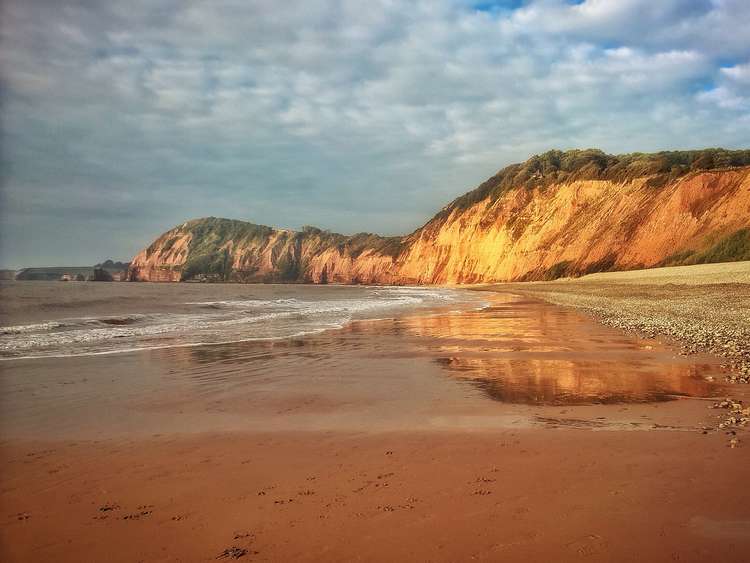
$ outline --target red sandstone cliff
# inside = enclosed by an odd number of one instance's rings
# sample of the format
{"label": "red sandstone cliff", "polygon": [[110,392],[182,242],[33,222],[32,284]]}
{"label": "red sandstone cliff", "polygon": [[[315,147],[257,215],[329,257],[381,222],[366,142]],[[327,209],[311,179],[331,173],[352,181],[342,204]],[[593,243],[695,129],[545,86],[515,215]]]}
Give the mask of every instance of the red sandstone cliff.
{"label": "red sandstone cliff", "polygon": [[451,203],[423,227],[403,238],[385,238],[363,233],[348,237],[311,228],[298,232],[274,229],[239,221],[212,218],[190,221],[166,232],[133,259],[128,276],[132,280],[158,281],[205,280],[365,283],[376,284],[448,284],[548,278],[594,271],[648,267],[671,262],[750,259],[750,151],[725,151],[717,150],[616,157],[596,151],[551,152],[505,169],[476,189]]}

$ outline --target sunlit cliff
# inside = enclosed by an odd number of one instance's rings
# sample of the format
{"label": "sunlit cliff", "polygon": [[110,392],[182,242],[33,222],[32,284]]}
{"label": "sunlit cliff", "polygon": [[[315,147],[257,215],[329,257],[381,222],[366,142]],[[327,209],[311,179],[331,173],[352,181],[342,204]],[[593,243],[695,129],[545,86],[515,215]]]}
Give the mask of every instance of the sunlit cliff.
{"label": "sunlit cliff", "polygon": [[209,218],[191,220],[164,233],[132,259],[128,279],[148,281],[211,281],[412,284],[472,283],[526,279],[548,279],[591,272],[649,267],[658,265],[750,259],[750,151],[707,150],[612,156],[595,150],[559,152],[552,151],[504,169],[477,188],[450,203],[425,225],[405,237],[381,237],[367,233],[345,236],[310,227],[298,231],[282,230],[229,219]]}

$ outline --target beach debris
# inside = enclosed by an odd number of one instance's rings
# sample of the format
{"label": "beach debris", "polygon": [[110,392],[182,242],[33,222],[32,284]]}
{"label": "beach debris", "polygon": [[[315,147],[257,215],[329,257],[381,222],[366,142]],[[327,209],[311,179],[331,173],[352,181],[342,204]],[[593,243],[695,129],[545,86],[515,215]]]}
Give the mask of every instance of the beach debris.
{"label": "beach debris", "polygon": [[218,559],[238,559],[247,555],[248,551],[246,548],[243,548],[234,546],[226,549],[215,558]]}

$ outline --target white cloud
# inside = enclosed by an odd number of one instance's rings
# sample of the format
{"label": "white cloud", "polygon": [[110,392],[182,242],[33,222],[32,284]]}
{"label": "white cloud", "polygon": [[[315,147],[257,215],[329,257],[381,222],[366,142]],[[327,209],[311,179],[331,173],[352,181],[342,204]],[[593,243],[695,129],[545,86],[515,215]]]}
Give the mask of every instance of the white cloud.
{"label": "white cloud", "polygon": [[[723,109],[744,112],[750,112],[750,62],[729,67],[722,68],[717,82],[718,86],[698,94],[697,99],[702,102],[714,104]],[[744,117],[750,117],[749,113]]]}
{"label": "white cloud", "polygon": [[747,39],[747,27],[750,20],[750,3],[745,0],[587,0],[577,5],[563,0],[532,0],[528,5],[516,11],[510,19],[510,24],[520,31],[537,35],[543,33],[565,36],[568,40],[577,39],[607,41],[625,45],[646,47],[656,49],[697,49],[708,54],[741,57],[750,57],[750,43]]}
{"label": "white cloud", "polygon": [[737,86],[750,87],[750,63],[746,63],[744,64],[740,64],[730,67],[721,69],[722,75],[726,77],[730,81],[736,84]]}

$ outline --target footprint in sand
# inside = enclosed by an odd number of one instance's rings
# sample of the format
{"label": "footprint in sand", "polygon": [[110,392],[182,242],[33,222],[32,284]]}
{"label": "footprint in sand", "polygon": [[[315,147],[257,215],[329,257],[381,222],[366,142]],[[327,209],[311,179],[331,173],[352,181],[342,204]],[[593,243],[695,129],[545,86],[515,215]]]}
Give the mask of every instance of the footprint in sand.
{"label": "footprint in sand", "polygon": [[248,550],[244,548],[238,547],[231,547],[226,549],[215,558],[218,559],[238,559],[248,554]]}
{"label": "footprint in sand", "polygon": [[123,516],[122,520],[138,520],[144,517],[151,515],[153,511],[154,505],[141,505],[137,507],[138,512],[133,513]]}

